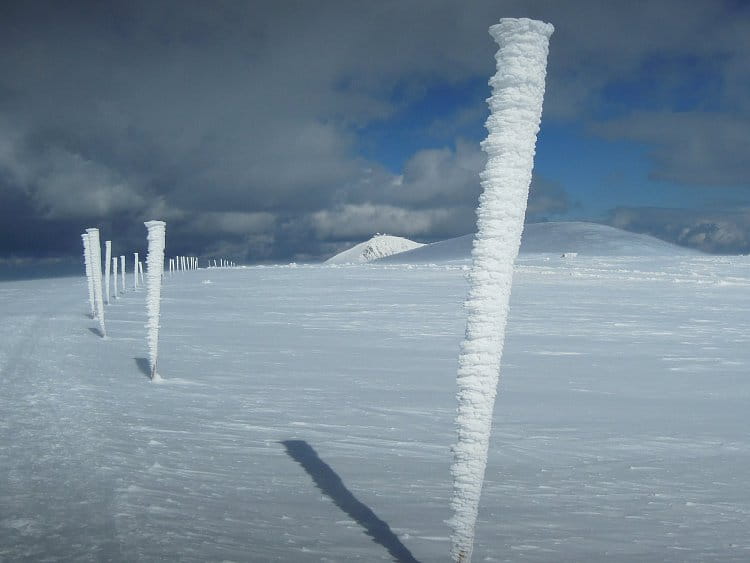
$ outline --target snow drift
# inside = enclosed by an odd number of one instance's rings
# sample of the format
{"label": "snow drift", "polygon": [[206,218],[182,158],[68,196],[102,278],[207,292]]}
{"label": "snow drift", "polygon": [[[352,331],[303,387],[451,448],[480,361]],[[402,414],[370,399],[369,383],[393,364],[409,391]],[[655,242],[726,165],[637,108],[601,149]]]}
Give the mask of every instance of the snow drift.
{"label": "snow drift", "polygon": [[357,264],[366,263],[400,253],[422,247],[424,245],[402,237],[378,234],[372,237],[372,238],[334,256],[325,261],[326,264]]}

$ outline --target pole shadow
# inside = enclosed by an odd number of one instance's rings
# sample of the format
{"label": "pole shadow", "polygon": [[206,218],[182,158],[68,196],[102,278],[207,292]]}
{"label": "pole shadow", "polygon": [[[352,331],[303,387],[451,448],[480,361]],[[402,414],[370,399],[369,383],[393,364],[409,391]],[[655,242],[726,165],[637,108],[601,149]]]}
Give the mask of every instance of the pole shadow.
{"label": "pole shadow", "polygon": [[140,357],[136,357],[134,360],[139,370],[147,379],[151,380],[151,371],[149,362],[147,358]]}
{"label": "pole shadow", "polygon": [[313,480],[317,488],[327,496],[343,511],[359,524],[373,541],[384,547],[397,562],[418,563],[412,554],[393,532],[387,523],[382,520],[368,507],[356,498],[347,488],[341,479],[328,464],[321,460],[317,453],[305,440],[288,440],[280,442],[286,449],[286,453],[304,469]]}
{"label": "pole shadow", "polygon": [[99,328],[91,327],[89,327],[88,330],[97,336],[103,338],[104,336]]}

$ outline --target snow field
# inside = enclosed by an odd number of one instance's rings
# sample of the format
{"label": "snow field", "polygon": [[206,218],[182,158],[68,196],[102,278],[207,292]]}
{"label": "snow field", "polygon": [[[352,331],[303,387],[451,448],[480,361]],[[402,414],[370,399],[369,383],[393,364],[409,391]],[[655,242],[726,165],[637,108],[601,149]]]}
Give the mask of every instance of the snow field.
{"label": "snow field", "polygon": [[[145,292],[127,292],[107,309],[109,341],[91,334],[83,278],[0,283],[0,356],[0,413],[0,559],[129,560],[388,561],[389,552],[321,490],[279,442],[305,440],[357,499],[383,520],[418,561],[446,561],[449,548],[450,448],[453,438],[456,356],[464,324],[465,269],[455,266],[264,267],[188,271],[164,282],[159,356],[164,385],[150,385],[144,371]],[[477,561],[747,561],[750,549],[745,526],[750,512],[748,415],[750,348],[750,262],[747,258],[631,259],[577,257],[574,261],[527,255],[517,262],[503,370],[473,555]]]}

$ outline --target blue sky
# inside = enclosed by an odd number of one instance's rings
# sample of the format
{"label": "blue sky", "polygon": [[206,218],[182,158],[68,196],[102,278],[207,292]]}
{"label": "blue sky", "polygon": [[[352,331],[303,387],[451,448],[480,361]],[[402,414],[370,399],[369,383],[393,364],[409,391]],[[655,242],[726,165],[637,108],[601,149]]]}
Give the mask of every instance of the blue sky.
{"label": "blue sky", "polygon": [[478,0],[470,4],[451,0],[276,2],[230,2],[208,6],[203,1],[137,1],[105,3],[36,1],[0,5],[0,261],[79,258],[79,232],[92,225],[127,249],[143,244],[142,220],[166,219],[173,253],[229,256],[238,261],[314,260],[382,231],[427,242],[472,232],[483,158],[480,149],[496,47],[486,29],[503,17],[532,17],[553,23],[544,111],[529,205],[528,220],[592,220],[714,252],[750,253],[750,3],[725,0],[598,1]]}

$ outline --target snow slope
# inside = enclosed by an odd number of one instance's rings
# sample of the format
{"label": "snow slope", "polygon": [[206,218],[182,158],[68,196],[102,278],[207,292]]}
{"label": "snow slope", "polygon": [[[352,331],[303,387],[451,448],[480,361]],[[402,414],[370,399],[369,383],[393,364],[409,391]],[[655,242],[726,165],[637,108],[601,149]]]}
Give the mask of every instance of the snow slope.
{"label": "snow slope", "polygon": [[[544,253],[561,254],[565,252],[576,252],[582,255],[593,256],[655,256],[700,255],[698,251],[668,243],[647,235],[633,233],[605,225],[583,222],[548,222],[546,223],[525,224],[520,253]],[[385,263],[431,263],[465,261],[470,260],[474,234],[454,238],[433,243],[397,256],[381,259]]]}
{"label": "snow slope", "polygon": [[402,237],[378,234],[372,237],[372,238],[334,256],[325,261],[326,264],[360,264],[370,262],[396,254],[422,247],[424,245]]}
{"label": "snow slope", "polygon": [[[152,385],[144,372],[145,290],[127,292],[107,308],[108,341],[92,333],[84,277],[0,283],[0,560],[5,561],[371,561],[408,560],[404,549],[421,562],[447,561],[451,447],[454,437],[456,358],[464,327],[465,272],[461,266],[355,266],[262,267],[188,271],[164,279],[159,356],[163,385]],[[525,254],[517,262],[500,389],[474,549],[475,561],[745,562],[749,559],[750,378],[750,259],[744,257],[594,258],[551,260]]]}

